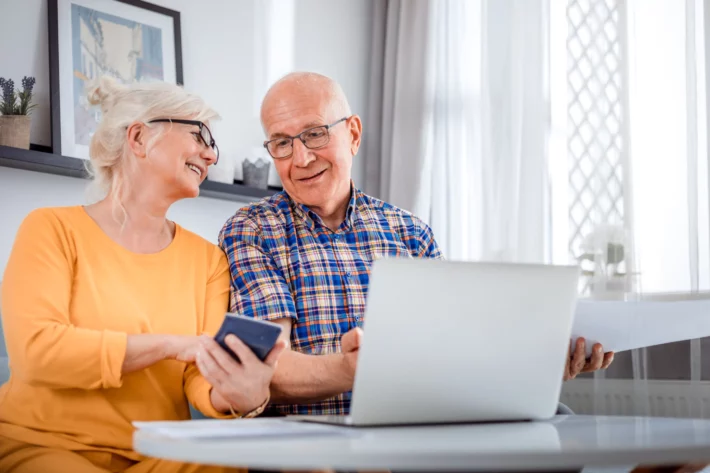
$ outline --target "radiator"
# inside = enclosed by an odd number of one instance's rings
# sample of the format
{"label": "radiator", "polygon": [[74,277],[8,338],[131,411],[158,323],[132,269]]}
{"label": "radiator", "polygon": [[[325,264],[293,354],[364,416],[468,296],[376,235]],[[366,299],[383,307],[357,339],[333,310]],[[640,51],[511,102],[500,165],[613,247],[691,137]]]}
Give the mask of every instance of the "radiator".
{"label": "radiator", "polygon": [[670,381],[653,380],[649,381],[594,379],[576,379],[564,383],[560,400],[578,414],[611,415],[635,415],[665,417],[698,418],[710,418],[710,382]]}

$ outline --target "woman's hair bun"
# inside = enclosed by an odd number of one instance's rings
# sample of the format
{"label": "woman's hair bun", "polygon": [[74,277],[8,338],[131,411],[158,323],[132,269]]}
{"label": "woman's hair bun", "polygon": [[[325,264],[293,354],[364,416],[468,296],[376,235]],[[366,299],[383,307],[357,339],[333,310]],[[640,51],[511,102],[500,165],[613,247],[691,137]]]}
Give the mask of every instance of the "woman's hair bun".
{"label": "woman's hair bun", "polygon": [[117,96],[125,87],[119,83],[116,79],[108,76],[101,76],[87,85],[87,96],[88,102],[92,105],[100,105],[103,113],[105,113],[112,108]]}

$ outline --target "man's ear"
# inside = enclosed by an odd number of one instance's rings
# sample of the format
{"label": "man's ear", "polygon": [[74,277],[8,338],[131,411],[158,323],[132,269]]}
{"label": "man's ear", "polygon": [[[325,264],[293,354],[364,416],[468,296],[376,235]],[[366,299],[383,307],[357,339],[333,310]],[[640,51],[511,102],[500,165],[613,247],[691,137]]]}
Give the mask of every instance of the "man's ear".
{"label": "man's ear", "polygon": [[128,127],[126,136],[129,147],[135,156],[139,158],[146,158],[146,132],[147,132],[145,124],[141,122],[135,122]]}
{"label": "man's ear", "polygon": [[350,136],[351,136],[351,152],[354,157],[357,153],[361,144],[362,138],[362,123],[360,117],[357,115],[352,115],[352,117],[348,120]]}

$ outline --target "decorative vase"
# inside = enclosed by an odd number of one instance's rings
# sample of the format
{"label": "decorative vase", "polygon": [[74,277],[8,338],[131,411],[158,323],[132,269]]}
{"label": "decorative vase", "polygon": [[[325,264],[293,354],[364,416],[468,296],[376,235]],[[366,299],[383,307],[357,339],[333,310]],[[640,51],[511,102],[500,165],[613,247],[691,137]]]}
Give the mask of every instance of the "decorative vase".
{"label": "decorative vase", "polygon": [[242,162],[243,180],[244,185],[257,188],[266,189],[268,188],[268,177],[270,166],[270,161],[260,158],[253,161],[246,159]]}
{"label": "decorative vase", "polygon": [[26,115],[0,115],[0,145],[25,149],[29,149],[30,139],[31,117]]}

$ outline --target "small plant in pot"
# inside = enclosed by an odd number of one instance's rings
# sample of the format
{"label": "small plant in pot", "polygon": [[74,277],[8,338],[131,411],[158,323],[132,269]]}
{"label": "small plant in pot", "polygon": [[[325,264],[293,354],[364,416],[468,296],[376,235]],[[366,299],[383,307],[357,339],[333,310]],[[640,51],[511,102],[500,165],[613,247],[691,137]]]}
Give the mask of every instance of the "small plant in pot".
{"label": "small plant in pot", "polygon": [[15,85],[13,80],[0,77],[0,145],[29,149],[31,120],[30,115],[32,111],[37,105],[32,103],[33,95],[33,88],[35,84],[35,78],[25,76],[22,80],[22,90],[15,90]]}

